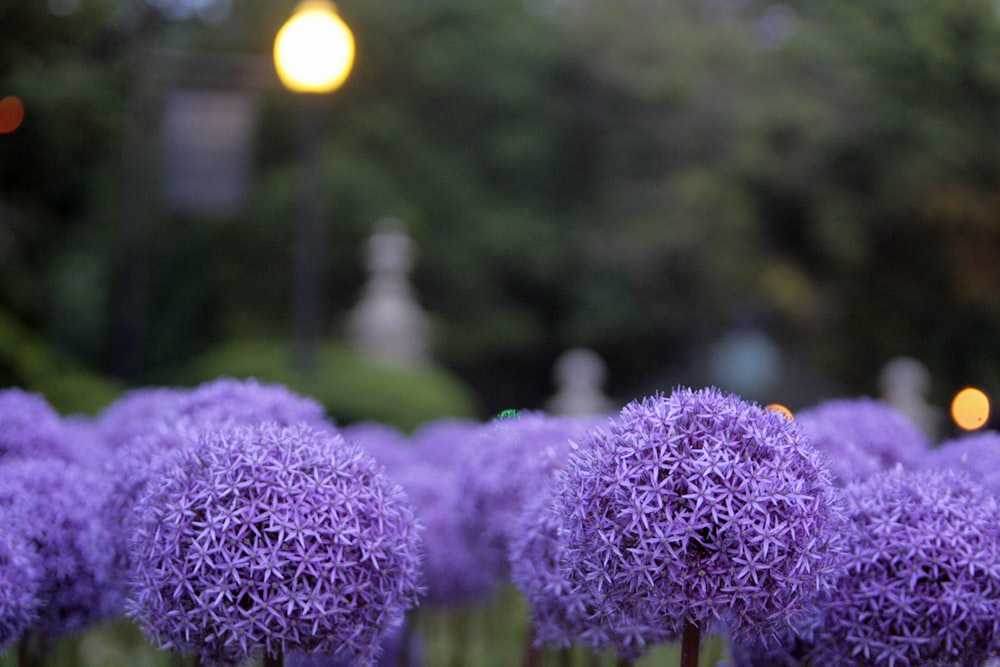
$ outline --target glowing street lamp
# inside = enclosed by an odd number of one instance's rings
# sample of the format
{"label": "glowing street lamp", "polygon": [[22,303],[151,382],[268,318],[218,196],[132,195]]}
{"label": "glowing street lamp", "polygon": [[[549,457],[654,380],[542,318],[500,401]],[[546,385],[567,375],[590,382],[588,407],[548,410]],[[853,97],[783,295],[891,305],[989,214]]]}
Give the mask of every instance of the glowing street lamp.
{"label": "glowing street lamp", "polygon": [[329,93],[341,86],[346,79],[353,65],[355,48],[352,32],[340,17],[331,3],[324,0],[307,0],[299,4],[292,16],[280,29],[275,40],[274,53],[275,66],[283,85],[293,92],[308,93]]}
{"label": "glowing street lamp", "polygon": [[317,350],[324,319],[324,220],[326,216],[325,179],[322,149],[327,135],[325,94],[334,91],[344,83],[354,62],[355,44],[351,31],[328,0],[306,0],[298,5],[292,16],[277,33],[274,46],[275,69],[284,86],[292,92],[300,93],[301,107],[299,161],[300,210],[293,238],[292,324],[293,364],[301,372],[313,372],[317,364]]}
{"label": "glowing street lamp", "polygon": [[967,431],[975,430],[983,427],[989,422],[990,410],[990,402],[988,396],[982,391],[973,387],[967,387],[955,395],[952,401],[951,408],[952,417],[956,424],[960,428]]}

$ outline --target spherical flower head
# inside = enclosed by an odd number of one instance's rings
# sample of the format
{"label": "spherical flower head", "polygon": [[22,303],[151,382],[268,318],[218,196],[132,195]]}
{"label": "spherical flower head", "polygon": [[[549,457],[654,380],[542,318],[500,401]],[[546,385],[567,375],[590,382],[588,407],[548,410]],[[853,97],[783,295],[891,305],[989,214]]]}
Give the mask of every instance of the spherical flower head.
{"label": "spherical flower head", "polygon": [[123,446],[155,424],[164,421],[169,421],[177,411],[187,392],[181,389],[166,387],[141,387],[128,391],[107,406],[96,417],[97,427],[112,448]]}
{"label": "spherical flower head", "polygon": [[812,664],[834,664],[849,667],[892,665],[898,667],[933,665],[978,666],[997,653],[1000,636],[1000,507],[995,496],[966,476],[952,471],[928,471],[908,472],[897,469],[845,488],[849,524],[844,533],[847,558],[846,572],[821,600],[822,616],[813,632],[815,646]]}
{"label": "spherical flower head", "polygon": [[437,465],[443,468],[450,468],[454,467],[464,451],[470,447],[475,446],[482,423],[471,420],[451,418],[445,418],[426,423],[413,432],[410,439],[415,449],[417,459]]}
{"label": "spherical flower head", "polygon": [[92,417],[76,414],[61,418],[61,431],[60,436],[65,454],[65,460],[99,471],[106,465],[112,451],[109,443],[100,430],[96,422]]}
{"label": "spherical flower head", "polygon": [[636,625],[620,618],[613,624],[610,616],[601,612],[602,598],[595,598],[592,591],[574,586],[565,570],[566,551],[562,535],[562,517],[556,510],[551,483],[548,488],[530,500],[522,513],[510,544],[511,580],[523,594],[529,606],[536,646],[550,645],[559,648],[568,648],[576,642],[598,651],[614,649],[624,656],[637,656],[642,652],[636,648],[643,638],[636,636]]}
{"label": "spherical flower head", "polygon": [[102,513],[113,536],[112,542],[114,550],[113,565],[117,576],[108,591],[108,598],[118,614],[123,612],[134,563],[128,546],[130,537],[135,529],[137,504],[151,480],[155,480],[169,468],[180,452],[197,445],[200,427],[189,419],[148,423],[143,431],[132,435],[126,443],[119,446],[113,456],[109,456],[103,472],[106,488]]}
{"label": "spherical flower head", "polygon": [[827,400],[814,407],[800,411],[796,416],[799,426],[819,450],[830,459],[830,469],[836,481],[842,484],[862,480],[899,464],[908,469],[917,469],[931,450],[929,438],[915,423],[901,412],[884,402],[869,398]]}
{"label": "spherical flower head", "polygon": [[949,469],[962,471],[974,480],[996,495],[1000,494],[1000,432],[989,430],[970,433],[945,441],[925,459],[924,469]]}
{"label": "spherical flower head", "polygon": [[113,579],[111,534],[102,518],[103,485],[100,477],[85,468],[56,459],[23,459],[5,462],[0,468],[0,505],[9,521],[7,528],[24,536],[36,549],[43,578],[38,593],[41,603],[37,627],[45,634],[53,637],[77,633],[91,624],[105,619],[112,612],[105,595]]}
{"label": "spherical flower head", "polygon": [[28,537],[18,530],[16,518],[11,516],[9,509],[2,509],[0,515],[4,529],[0,534],[0,651],[5,650],[37,622],[42,603],[39,593],[41,589],[43,572],[38,554]]}
{"label": "spherical flower head", "polygon": [[425,604],[440,607],[456,606],[484,600],[495,592],[499,583],[495,575],[483,567],[463,524],[462,500],[457,477],[454,471],[426,461],[415,459],[407,465],[387,469],[387,473],[404,488],[423,527],[423,573],[426,590]]}
{"label": "spherical flower head", "polygon": [[379,463],[391,471],[398,468],[407,466],[413,458],[413,448],[407,437],[398,430],[390,426],[376,422],[363,422],[341,427],[340,431],[345,440],[357,444]]}
{"label": "spherical flower head", "polygon": [[203,423],[239,423],[244,424],[268,421],[288,426],[303,423],[309,424],[316,428],[330,426],[324,418],[324,408],[317,400],[297,394],[281,384],[263,384],[252,378],[244,380],[229,378],[219,378],[198,386],[186,394],[177,409],[177,415]]}
{"label": "spherical flower head", "polygon": [[603,598],[613,627],[626,620],[639,626],[636,637],[650,644],[680,634],[688,623],[706,630],[716,621],[725,620],[735,635],[768,636],[785,628],[837,570],[836,531],[844,518],[823,461],[789,418],[713,388],[698,390],[678,388],[668,397],[660,395],[627,404],[607,431],[593,429],[587,445],[573,452],[555,490],[565,538],[564,572],[588,597]]}
{"label": "spherical flower head", "polygon": [[456,460],[456,473],[462,498],[460,505],[464,513],[462,520],[472,545],[484,567],[500,580],[509,575],[508,543],[518,519],[526,503],[539,489],[544,488],[567,457],[573,440],[583,436],[587,432],[582,422],[570,417],[556,417],[538,413],[521,412],[517,417],[498,420],[480,427],[475,439]]}
{"label": "spherical flower head", "polygon": [[50,455],[55,448],[58,437],[60,416],[41,395],[27,392],[17,388],[0,389],[0,458],[32,456],[37,454]]}
{"label": "spherical flower head", "polygon": [[415,604],[419,589],[419,528],[402,489],[382,475],[373,459],[332,431],[264,422],[201,432],[199,445],[183,450],[159,478],[151,482],[138,505],[136,527],[129,544],[136,575],[128,610],[160,646],[193,652],[206,662],[235,663],[265,653],[272,656],[296,650],[328,654],[371,664],[383,635],[401,623],[405,610]]}

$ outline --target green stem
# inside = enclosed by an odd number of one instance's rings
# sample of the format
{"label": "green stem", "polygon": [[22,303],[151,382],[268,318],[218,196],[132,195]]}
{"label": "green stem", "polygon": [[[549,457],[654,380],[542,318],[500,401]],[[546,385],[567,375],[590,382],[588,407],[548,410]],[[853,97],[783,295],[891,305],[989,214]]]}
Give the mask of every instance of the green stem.
{"label": "green stem", "polygon": [[414,644],[420,635],[419,625],[420,623],[419,609],[413,609],[408,611],[405,619],[400,640],[399,663],[400,667],[410,667],[414,660],[413,656],[414,652]]}
{"label": "green stem", "polygon": [[47,652],[47,648],[44,636],[36,630],[30,630],[19,640],[17,648],[17,663],[18,667],[42,667],[45,661],[45,656]]}
{"label": "green stem", "polygon": [[469,627],[468,610],[464,609],[453,611],[449,614],[450,623],[449,634],[450,646],[451,650],[450,663],[452,667],[462,667],[467,664],[469,648]]}
{"label": "green stem", "polygon": [[701,635],[700,625],[688,622],[685,622],[682,636],[681,647],[681,654],[680,667],[698,667],[699,663],[699,655]]}

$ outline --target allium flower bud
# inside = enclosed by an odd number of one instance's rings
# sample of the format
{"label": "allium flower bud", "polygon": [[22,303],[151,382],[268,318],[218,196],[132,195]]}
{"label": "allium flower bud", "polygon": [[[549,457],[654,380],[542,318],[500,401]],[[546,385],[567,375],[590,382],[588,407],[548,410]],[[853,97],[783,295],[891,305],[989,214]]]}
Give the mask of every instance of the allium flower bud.
{"label": "allium flower bud", "polygon": [[43,573],[40,557],[29,539],[20,528],[17,515],[11,515],[10,509],[2,509],[0,513],[0,522],[5,527],[0,534],[0,653],[16,641],[32,626],[37,622],[43,601],[39,596]]}
{"label": "allium flower bud", "polygon": [[659,395],[626,405],[607,431],[594,429],[584,446],[573,452],[556,488],[556,510],[561,516],[564,545],[563,572],[584,599],[604,600],[603,621],[630,640],[618,650],[625,655],[641,652],[646,645],[680,634],[685,627],[710,628],[715,621],[725,620],[735,635],[767,636],[781,631],[836,572],[836,531],[842,523],[842,513],[823,462],[792,421],[781,415],[712,388],[696,391],[678,387],[669,398]]}
{"label": "allium flower bud", "polygon": [[901,412],[884,402],[868,398],[831,400],[798,412],[795,418],[802,431],[829,460],[830,470],[836,481],[842,484],[862,480],[900,464],[906,469],[915,469],[921,466],[930,449],[930,442],[926,434],[911,420]]}
{"label": "allium flower bud", "polygon": [[845,488],[849,520],[845,535],[847,571],[819,602],[823,613],[812,633],[814,645],[810,664],[852,667],[870,666],[921,667],[928,665],[978,667],[1000,651],[1000,506],[996,497],[964,475],[950,471],[907,472],[897,469]]}
{"label": "allium flower bud", "polygon": [[105,619],[111,613],[105,594],[113,580],[111,535],[101,515],[103,500],[103,480],[85,468],[56,459],[23,459],[5,462],[0,468],[0,505],[9,521],[8,528],[25,536],[35,546],[42,575],[38,596],[41,601],[37,626],[43,633],[52,637],[77,633],[89,625]]}
{"label": "allium flower bud", "polygon": [[263,423],[200,432],[198,445],[183,450],[159,478],[151,481],[138,506],[136,528],[129,543],[137,574],[129,613],[138,618],[147,634],[161,646],[192,652],[209,662],[235,663],[263,653],[274,656],[296,650],[356,659],[362,664],[371,664],[383,635],[401,623],[405,610],[415,604],[419,588],[419,531],[403,490],[380,473],[375,461],[331,430]]}

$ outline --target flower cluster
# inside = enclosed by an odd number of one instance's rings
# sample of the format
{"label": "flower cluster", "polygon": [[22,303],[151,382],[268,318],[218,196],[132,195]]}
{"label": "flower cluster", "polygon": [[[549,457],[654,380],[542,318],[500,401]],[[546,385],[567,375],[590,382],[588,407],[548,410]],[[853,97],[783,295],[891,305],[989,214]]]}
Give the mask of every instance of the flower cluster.
{"label": "flower cluster", "polygon": [[928,469],[948,469],[964,471],[971,478],[995,494],[1000,494],[1000,432],[989,430],[966,434],[944,442],[927,457],[924,467]]}
{"label": "flower cluster", "polygon": [[65,426],[61,417],[43,396],[14,388],[0,390],[0,460],[11,458],[56,458],[88,466],[93,465],[95,458],[99,458],[98,445],[103,445],[103,440],[96,437],[74,438],[73,429]]}
{"label": "flower cluster", "polygon": [[406,491],[425,530],[424,576],[427,589],[426,604],[438,606],[448,606],[466,604],[487,598],[495,591],[498,584],[497,574],[485,568],[479,559],[464,523],[463,498],[457,470],[466,450],[478,444],[482,424],[471,420],[443,419],[426,424],[413,433],[405,456],[396,456],[388,466],[388,472]]}
{"label": "flower cluster", "polygon": [[874,474],[890,469],[899,464],[908,469],[915,469],[921,466],[930,449],[930,439],[916,424],[902,413],[884,402],[869,398],[831,400],[801,411],[795,417],[802,430],[819,450],[829,458],[830,471],[840,484],[863,480]]}
{"label": "flower cluster", "polygon": [[97,427],[113,449],[127,444],[155,424],[169,418],[178,408],[187,392],[181,389],[165,387],[143,387],[128,391],[101,410],[96,419]]}
{"label": "flower cluster", "polygon": [[244,380],[229,378],[219,378],[196,387],[187,393],[176,408],[176,416],[189,418],[202,423],[232,423],[245,424],[266,421],[286,425],[306,423],[318,428],[330,426],[325,420],[325,411],[322,405],[314,399],[300,395],[279,384],[263,384],[252,378]]}
{"label": "flower cluster", "polygon": [[928,665],[982,665],[988,657],[996,655],[1000,638],[1000,507],[995,497],[966,476],[952,471],[907,472],[894,470],[846,488],[849,522],[845,535],[848,569],[821,601],[822,616],[813,631],[813,664],[913,667]]}
{"label": "flower cluster", "polygon": [[566,648],[576,642],[598,649],[614,647],[627,654],[635,652],[630,649],[643,639],[634,634],[647,635],[649,631],[640,631],[636,624],[627,622],[611,623],[608,615],[601,613],[602,600],[593,596],[593,590],[574,587],[564,568],[565,548],[561,538],[562,518],[555,510],[553,484],[546,491],[540,493],[529,502],[522,513],[510,545],[511,580],[524,595],[529,606],[535,644]]}
{"label": "flower cluster", "polygon": [[660,395],[627,404],[607,431],[593,428],[586,444],[573,452],[556,488],[556,510],[560,515],[564,574],[586,599],[603,600],[600,623],[613,628],[628,641],[617,648],[624,654],[642,652],[644,644],[679,635],[686,625],[707,629],[716,621],[725,620],[735,635],[771,635],[787,627],[810,599],[827,586],[839,563],[835,539],[844,517],[824,463],[790,419],[712,388],[697,391],[679,387],[668,398]]}
{"label": "flower cluster", "polygon": [[465,527],[462,523],[461,500],[458,481],[454,471],[424,462],[413,461],[408,465],[389,470],[390,477],[404,488],[424,529],[423,575],[427,589],[424,603],[440,607],[465,604],[486,598],[494,592],[498,583],[495,575],[483,567],[470,543]]}
{"label": "flower cluster", "polygon": [[522,413],[518,417],[498,420],[480,427],[474,440],[462,452],[454,465],[461,495],[460,506],[467,536],[482,566],[499,580],[509,576],[509,541],[522,510],[535,493],[545,487],[569,454],[571,442],[586,433],[586,422],[568,417],[554,417],[539,413]]}
{"label": "flower cluster", "polygon": [[101,513],[104,492],[101,478],[85,468],[56,459],[24,459],[4,462],[0,471],[0,505],[7,520],[5,529],[24,536],[34,545],[42,575],[38,596],[40,601],[38,629],[52,637],[78,632],[90,624],[104,619],[112,612],[106,595],[114,576],[112,564],[113,546],[110,532]]}
{"label": "flower cluster", "polygon": [[272,656],[297,650],[354,658],[368,665],[377,652],[381,636],[401,623],[404,611],[416,602],[420,566],[418,528],[402,489],[383,476],[371,458],[330,430],[262,423],[200,432],[198,446],[187,448],[148,487],[137,508],[137,522],[130,544],[137,574],[129,611],[159,645],[190,651],[211,662],[238,662],[262,652]]}
{"label": "flower cluster", "polygon": [[[109,489],[105,512],[116,533],[116,565],[123,573],[132,568],[126,545],[132,526],[134,507],[149,481],[159,476],[179,452],[197,445],[200,432],[230,425],[249,425],[266,421],[287,425],[305,423],[318,428],[332,430],[334,426],[325,420],[323,408],[317,401],[294,393],[282,385],[262,384],[253,379],[243,380],[220,378],[190,390],[151,388],[133,390],[105,409],[98,418],[98,424],[117,451],[105,466]],[[115,587],[119,600],[123,600],[128,579],[122,578]]]}
{"label": "flower cluster", "polygon": [[4,529],[0,534],[0,651],[4,650],[37,621],[43,600],[39,597],[43,575],[40,560],[32,544],[27,537],[12,529],[17,525],[8,508],[0,511],[0,516]]}

